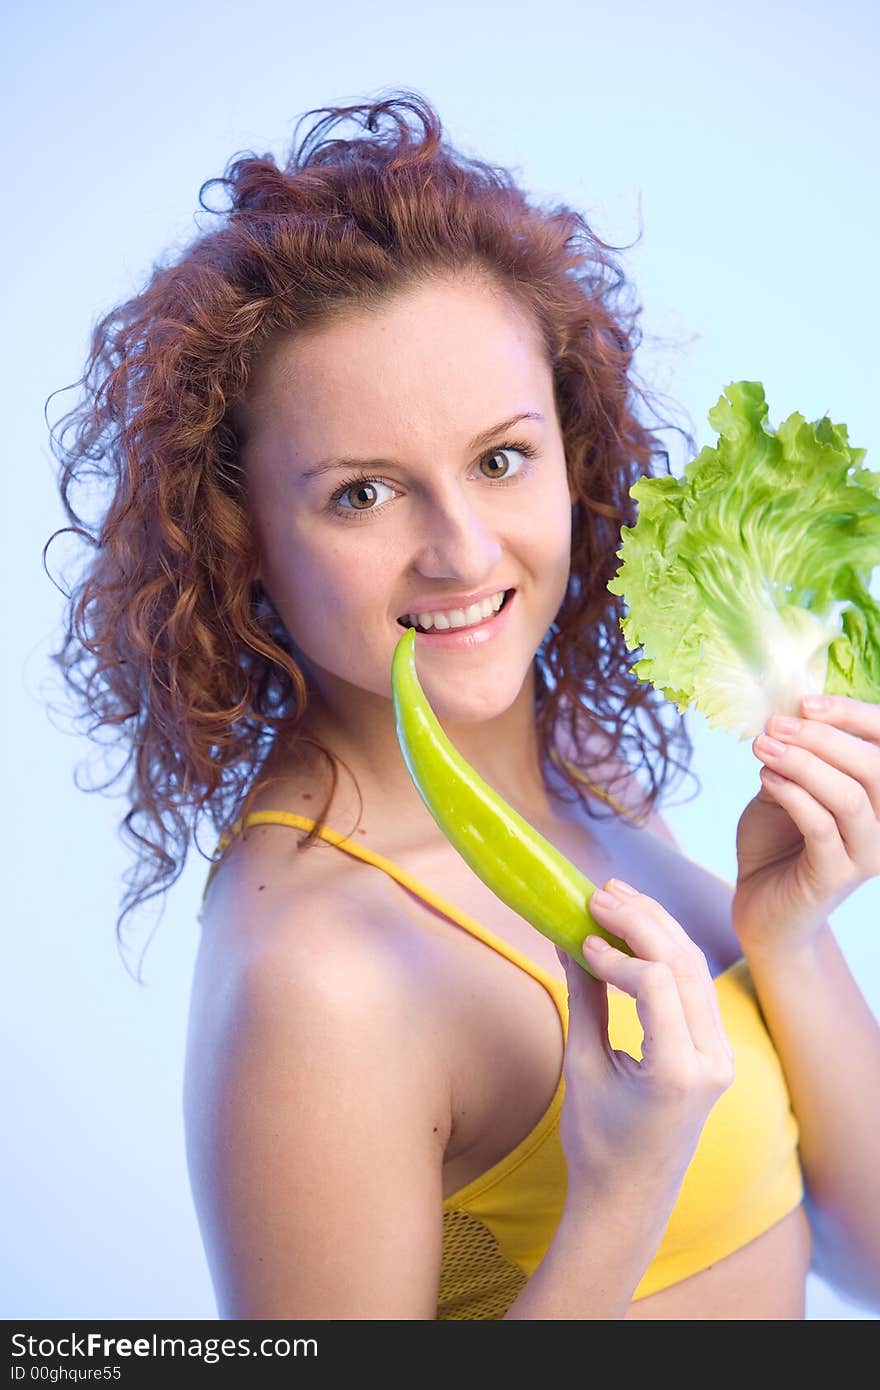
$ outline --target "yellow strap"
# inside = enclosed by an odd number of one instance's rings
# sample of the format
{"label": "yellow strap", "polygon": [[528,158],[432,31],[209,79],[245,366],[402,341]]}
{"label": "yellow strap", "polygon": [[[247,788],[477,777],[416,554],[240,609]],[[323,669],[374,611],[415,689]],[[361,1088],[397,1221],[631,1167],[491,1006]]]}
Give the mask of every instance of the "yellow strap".
{"label": "yellow strap", "polygon": [[[462,911],[418,880],[406,870],[377,852],[356,843],[329,827],[325,826],[318,831],[321,838],[362,860],[384,871],[412,892],[534,977],[550,992],[558,1009],[565,1036],[567,1028],[567,988],[505,940],[493,933],[474,918]],[[247,817],[247,825],[280,824],[310,831],[316,823],[314,819],[291,812],[266,810],[252,813]],[[221,848],[240,830],[241,821],[236,821],[228,835],[221,837]],[[217,866],[216,862],[210,870],[204,893]]]}
{"label": "yellow strap", "polygon": [[588,777],[570,760],[564,757],[553,747],[550,751],[550,758],[558,764],[563,763],[568,771],[578,780],[584,783],[594,795],[602,799],[634,824],[641,824],[633,816],[627,807],[611,794],[590,781]]}
{"label": "yellow strap", "polygon": [[[595,784],[572,762],[560,754],[555,747],[550,750],[551,759],[558,764],[562,762],[575,778],[585,784],[592,793],[605,801],[634,824],[639,824],[624,805],[612,795]],[[246,820],[248,825],[279,823],[278,817],[286,817],[281,823],[308,830],[314,826],[315,820],[290,812],[264,811],[251,813]],[[374,852],[365,849],[329,827],[324,827],[320,833],[322,838],[335,845],[350,849],[354,854],[391,872],[390,861],[383,860],[382,856],[370,857]],[[223,852],[243,827],[240,819],[234,822],[231,828],[220,837],[218,849]],[[216,860],[212,865],[207,878],[203,895],[203,900],[220,861]]]}

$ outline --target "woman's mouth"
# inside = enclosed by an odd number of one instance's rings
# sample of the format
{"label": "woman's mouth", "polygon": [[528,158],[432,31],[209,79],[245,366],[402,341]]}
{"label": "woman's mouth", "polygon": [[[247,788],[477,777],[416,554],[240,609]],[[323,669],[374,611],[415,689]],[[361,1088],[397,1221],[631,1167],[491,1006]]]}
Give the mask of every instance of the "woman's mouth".
{"label": "woman's mouth", "polygon": [[487,599],[479,606],[483,609],[478,616],[471,615],[469,621],[467,613],[462,610],[455,610],[449,613],[406,614],[396,620],[405,628],[414,627],[420,632],[459,631],[470,630],[490,620],[503,609],[514,591],[511,589],[501,592],[492,599]]}
{"label": "woman's mouth", "polygon": [[[506,623],[516,589],[504,590],[498,609],[486,615],[482,614],[478,619],[463,623],[458,621],[457,625],[437,626],[436,620],[427,628],[418,619],[431,617],[426,614],[408,614],[396,619],[402,628],[415,627],[418,637],[418,645],[451,650],[481,646],[492,640]],[[460,616],[467,616],[459,610]]]}

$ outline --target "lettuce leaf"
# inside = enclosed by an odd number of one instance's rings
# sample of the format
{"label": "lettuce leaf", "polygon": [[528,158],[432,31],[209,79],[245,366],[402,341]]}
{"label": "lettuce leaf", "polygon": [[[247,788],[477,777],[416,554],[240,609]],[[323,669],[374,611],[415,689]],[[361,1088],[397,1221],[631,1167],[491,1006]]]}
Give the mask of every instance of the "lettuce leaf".
{"label": "lettuce leaf", "polygon": [[629,492],[639,505],[635,526],[621,528],[620,566],[607,590],[623,598],[627,611],[620,624],[629,649],[644,653],[630,669],[639,681],[652,683],[682,712],[693,705],[714,726],[751,738],[761,731],[771,713],[800,713],[800,696],[813,692],[843,694],[870,702],[880,702],[880,607],[869,592],[874,570],[880,563],[880,475],[861,466],[866,450],[849,447],[847,428],[825,417],[811,424],[795,412],[773,431],[761,382],[742,381],[728,385],[707,419],[720,438],[687,464],[682,477],[641,478]]}

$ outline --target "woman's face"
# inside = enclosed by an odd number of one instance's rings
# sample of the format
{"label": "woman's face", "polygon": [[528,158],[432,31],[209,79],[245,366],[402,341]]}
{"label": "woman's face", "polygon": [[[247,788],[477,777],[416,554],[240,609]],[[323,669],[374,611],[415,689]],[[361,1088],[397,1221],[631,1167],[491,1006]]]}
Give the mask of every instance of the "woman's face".
{"label": "woman's face", "polygon": [[467,595],[515,590],[486,639],[453,648],[417,638],[416,659],[420,681],[438,717],[450,723],[488,720],[508,709],[523,689],[533,658],[564,597],[569,577],[572,505],[550,371],[536,332],[506,300],[482,284],[452,280],[409,291],[376,311],[356,311],[343,321],[277,344],[254,372],[244,415],[244,454],[260,556],[262,581],[298,651],[313,689],[338,719],[345,719],[353,701],[390,700],[392,655],[404,629],[399,618],[433,609],[456,610]]}

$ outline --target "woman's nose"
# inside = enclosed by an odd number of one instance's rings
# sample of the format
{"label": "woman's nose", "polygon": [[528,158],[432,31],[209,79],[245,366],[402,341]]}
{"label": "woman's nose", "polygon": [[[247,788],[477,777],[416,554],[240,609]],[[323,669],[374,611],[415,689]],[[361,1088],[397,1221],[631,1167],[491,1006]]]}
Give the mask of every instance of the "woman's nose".
{"label": "woman's nose", "polygon": [[416,563],[419,571],[429,577],[439,578],[454,577],[464,584],[473,578],[476,582],[494,567],[502,549],[497,533],[488,520],[467,497],[459,491],[428,504],[420,521]]}

